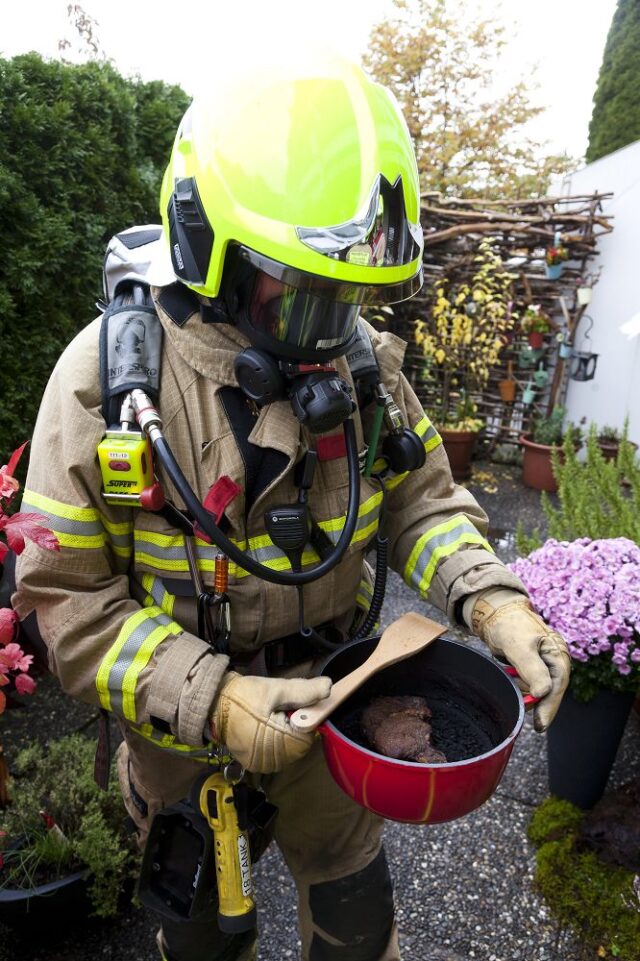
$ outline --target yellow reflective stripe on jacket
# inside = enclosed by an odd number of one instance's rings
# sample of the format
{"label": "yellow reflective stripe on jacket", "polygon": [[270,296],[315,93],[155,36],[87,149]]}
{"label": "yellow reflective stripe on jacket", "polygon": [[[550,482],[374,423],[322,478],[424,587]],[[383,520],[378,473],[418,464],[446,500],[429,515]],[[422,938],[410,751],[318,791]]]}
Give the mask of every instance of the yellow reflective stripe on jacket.
{"label": "yellow reflective stripe on jacket", "polygon": [[[217,744],[210,742],[207,746],[197,747],[180,743],[174,735],[162,732],[147,723],[129,725],[132,730],[150,742],[155,746],[169,753],[181,756],[188,755],[189,759],[206,762],[213,758],[218,759]],[[221,758],[221,763],[229,763],[232,759],[230,755],[226,753]]]}
{"label": "yellow reflective stripe on jacket", "polygon": [[[183,533],[171,535],[148,531],[135,530],[135,562],[163,572],[188,572],[189,569]],[[290,562],[282,550],[274,545],[268,534],[261,534],[244,541],[231,540],[239,549],[248,552],[252,559],[273,570],[282,571],[292,570]],[[357,521],[351,544],[357,544],[370,538],[377,529],[382,502],[382,493],[378,491],[360,504]],[[213,572],[218,548],[199,538],[194,538],[194,544],[198,569],[204,572]],[[335,545],[345,525],[345,516],[318,522],[318,526],[325,531]],[[301,561],[303,567],[316,563],[320,560],[316,551],[309,546],[304,552]],[[236,579],[248,576],[248,572],[231,561],[228,574]]]}
{"label": "yellow reflective stripe on jacket", "polygon": [[[351,544],[355,544],[367,539],[377,530],[383,495],[381,491],[371,496],[360,504],[356,526],[352,537]],[[346,520],[345,515],[338,518],[318,522],[318,526],[327,533],[334,544],[338,541]]]}
{"label": "yellow reflective stripe on jacket", "polygon": [[182,628],[156,606],[143,608],[126,619],[115,642],[105,656],[97,673],[96,686],[102,706],[130,720],[136,720],[135,703],[135,693],[139,675],[148,663],[156,647],[169,636],[182,633]]}
{"label": "yellow reflective stripe on jacket", "polygon": [[161,579],[151,574],[145,573],[141,579],[142,587],[147,593],[144,603],[145,608],[157,604],[165,614],[172,617],[176,596],[167,591]]}
{"label": "yellow reflective stripe on jacket", "polygon": [[362,578],[359,585],[356,597],[356,604],[364,610],[368,612],[373,598],[373,588],[367,579]]}
{"label": "yellow reflective stripe on jacket", "polygon": [[80,549],[98,549],[108,544],[118,555],[128,557],[132,551],[131,536],[134,525],[130,522],[114,524],[110,522],[94,508],[83,508],[61,502],[27,489],[24,493],[21,507],[23,511],[30,508],[43,516],[46,524],[56,535],[61,547]]}
{"label": "yellow reflective stripe on jacket", "polygon": [[493,553],[492,547],[464,515],[457,515],[452,518],[426,531],[416,542],[405,567],[403,578],[408,585],[416,589],[424,596],[428,591],[438,563],[444,558],[455,552],[464,544],[478,544]]}

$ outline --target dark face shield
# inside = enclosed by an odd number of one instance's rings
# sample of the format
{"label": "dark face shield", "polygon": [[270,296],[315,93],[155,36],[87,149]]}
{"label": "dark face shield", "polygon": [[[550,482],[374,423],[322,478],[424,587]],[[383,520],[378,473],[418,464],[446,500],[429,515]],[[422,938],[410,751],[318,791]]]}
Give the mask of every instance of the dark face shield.
{"label": "dark face shield", "polygon": [[406,299],[419,289],[422,281],[421,271],[417,276],[393,285],[372,286],[341,282],[329,278],[313,275],[279,263],[244,247],[237,247],[229,251],[223,284],[230,314],[254,345],[284,358],[319,363],[344,354],[354,337],[358,318],[362,306]]}
{"label": "dark face shield", "polygon": [[348,303],[330,300],[279,281],[262,272],[258,272],[252,289],[248,315],[249,323],[254,330],[288,347],[295,348],[298,355],[308,352],[344,351],[353,337],[360,309],[360,303]]}

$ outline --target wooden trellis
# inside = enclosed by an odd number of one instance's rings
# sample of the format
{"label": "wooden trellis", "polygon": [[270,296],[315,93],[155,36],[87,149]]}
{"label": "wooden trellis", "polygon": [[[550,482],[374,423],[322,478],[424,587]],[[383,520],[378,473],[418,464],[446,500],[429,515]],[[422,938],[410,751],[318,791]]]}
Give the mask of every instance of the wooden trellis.
{"label": "wooden trellis", "polygon": [[[506,201],[466,200],[427,193],[422,196],[421,214],[425,241],[424,267],[425,283],[420,295],[394,309],[394,316],[383,325],[409,342],[404,369],[426,409],[437,408],[438,377],[433,365],[426,379],[424,358],[414,341],[414,327],[417,317],[428,322],[437,286],[445,276],[451,285],[469,283],[475,271],[474,259],[481,241],[488,238],[508,271],[517,275],[513,288],[514,311],[522,312],[528,304],[539,304],[553,326],[535,363],[548,372],[547,384],[536,387],[532,380],[533,369],[522,365],[531,359],[527,351],[527,336],[516,324],[512,338],[501,351],[499,364],[491,370],[488,384],[481,394],[473,394],[480,416],[487,425],[483,435],[485,445],[492,449],[499,443],[516,444],[520,434],[528,429],[533,412],[547,412],[564,401],[572,361],[561,357],[559,335],[575,351],[579,329],[588,307],[577,302],[578,279],[589,277],[591,287],[598,281],[589,264],[597,254],[598,238],[612,230],[611,218],[602,215],[602,204],[612,193]],[[547,248],[560,244],[570,253],[559,280],[546,277],[544,255]],[[502,401],[497,383],[506,378],[510,369],[518,385],[514,402]],[[529,404],[526,389],[531,384],[535,389],[535,399]]]}

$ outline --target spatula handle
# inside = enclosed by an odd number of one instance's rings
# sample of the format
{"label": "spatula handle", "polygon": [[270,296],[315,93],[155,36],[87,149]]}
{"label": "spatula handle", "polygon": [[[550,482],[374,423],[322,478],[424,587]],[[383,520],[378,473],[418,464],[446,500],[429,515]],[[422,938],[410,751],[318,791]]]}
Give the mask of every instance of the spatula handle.
{"label": "spatula handle", "polygon": [[421,650],[446,631],[447,627],[439,624],[414,612],[409,612],[392,623],[384,632],[376,648],[363,664],[332,685],[331,691],[328,697],[310,707],[300,708],[290,716],[291,727],[302,733],[309,733],[319,726],[326,718],[371,676],[384,668],[407,658]]}

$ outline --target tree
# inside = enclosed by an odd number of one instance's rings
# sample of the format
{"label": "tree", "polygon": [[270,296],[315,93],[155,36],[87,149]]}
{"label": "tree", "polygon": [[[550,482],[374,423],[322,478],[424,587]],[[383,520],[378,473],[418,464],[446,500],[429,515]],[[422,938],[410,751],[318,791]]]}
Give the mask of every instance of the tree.
{"label": "tree", "polygon": [[528,84],[522,79],[501,95],[494,88],[501,52],[505,46],[504,28],[489,19],[465,20],[460,4],[450,13],[447,0],[393,0],[398,14],[373,28],[365,64],[375,79],[394,90],[405,116],[415,145],[423,188],[461,196],[528,196],[545,194],[551,175],[564,172],[572,165],[568,157],[546,156],[543,147],[525,135],[523,126],[544,109],[531,104]]}
{"label": "tree", "polygon": [[637,94],[640,83],[640,0],[619,0],[608,34],[594,98],[594,105],[589,130],[589,143],[586,155],[587,162],[592,162],[640,138],[640,99]]}
{"label": "tree", "polygon": [[110,64],[94,62],[76,65],[45,60],[33,53],[0,62],[0,234],[3,240],[0,267],[0,314],[2,354],[0,397],[0,459],[30,435],[46,381],[61,351],[77,332],[96,315],[95,301],[101,296],[102,264],[106,242],[116,232],[137,223],[159,222],[158,201],[161,180],[178,123],[190,100],[179,87],[124,79]]}

